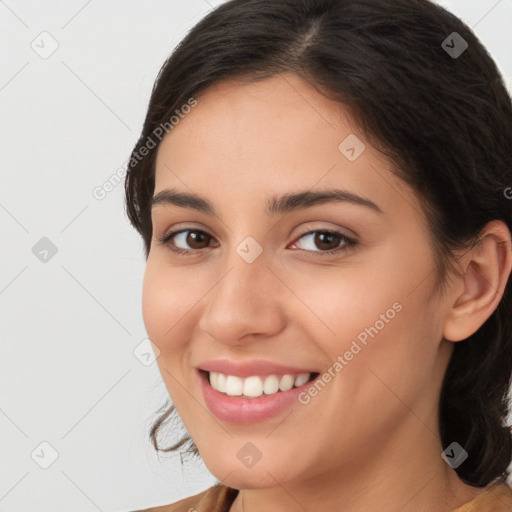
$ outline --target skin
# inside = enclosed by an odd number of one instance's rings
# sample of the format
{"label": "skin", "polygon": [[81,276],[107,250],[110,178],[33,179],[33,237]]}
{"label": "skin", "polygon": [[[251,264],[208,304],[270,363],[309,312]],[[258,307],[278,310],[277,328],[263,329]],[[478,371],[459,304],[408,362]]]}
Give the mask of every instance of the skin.
{"label": "skin", "polygon": [[[235,512],[341,510],[353,512],[449,511],[469,501],[483,491],[465,484],[441,457],[437,410],[442,380],[455,343],[474,333],[498,306],[511,268],[510,232],[502,222],[488,223],[482,244],[459,259],[460,273],[451,279],[445,294],[436,296],[434,264],[429,231],[419,199],[405,183],[391,172],[391,163],[369,144],[343,105],[330,101],[295,74],[285,73],[255,83],[225,82],[215,85],[198,97],[198,105],[164,138],[157,153],[155,193],[171,187],[201,195],[213,203],[217,216],[163,203],[152,208],[153,236],[143,283],[143,316],[148,335],[160,352],[157,361],[167,389],[207,468],[223,483],[241,490],[231,509]],[[299,404],[268,420],[246,425],[219,421],[206,407],[194,368],[207,359],[224,358],[239,360],[266,359],[303,368],[328,369],[362,331],[371,326],[397,301],[403,308],[307,405]],[[266,199],[293,191],[343,188],[376,202],[383,214],[353,203],[327,203],[270,218],[264,213]],[[337,238],[325,245],[304,232],[335,230],[355,239],[358,245],[334,255],[322,255],[320,251],[344,246]],[[185,228],[210,234],[198,242],[186,234],[174,238],[174,245],[197,253],[177,255],[156,239],[167,233]],[[355,161],[349,161],[338,149],[340,142],[354,133],[367,147]],[[235,250],[248,235],[254,238],[264,250],[256,260],[248,264]],[[236,456],[247,442],[254,443],[263,457],[249,469]]]}

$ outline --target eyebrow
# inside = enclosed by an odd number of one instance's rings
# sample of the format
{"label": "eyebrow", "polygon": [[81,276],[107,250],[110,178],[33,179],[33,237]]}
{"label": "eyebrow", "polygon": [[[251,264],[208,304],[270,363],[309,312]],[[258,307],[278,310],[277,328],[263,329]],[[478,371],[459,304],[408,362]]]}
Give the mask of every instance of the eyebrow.
{"label": "eyebrow", "polygon": [[[274,196],[267,200],[265,213],[269,216],[274,216],[278,214],[285,214],[294,211],[304,209],[323,204],[337,202],[350,203],[369,208],[378,213],[383,214],[382,209],[372,201],[357,194],[346,190],[338,189],[328,189],[321,191],[312,191],[308,190],[285,194],[280,196]],[[191,209],[211,215],[217,216],[214,206],[210,201],[194,193],[190,193],[180,192],[175,189],[164,189],[152,197],[150,207],[152,208],[157,205],[168,204]]]}

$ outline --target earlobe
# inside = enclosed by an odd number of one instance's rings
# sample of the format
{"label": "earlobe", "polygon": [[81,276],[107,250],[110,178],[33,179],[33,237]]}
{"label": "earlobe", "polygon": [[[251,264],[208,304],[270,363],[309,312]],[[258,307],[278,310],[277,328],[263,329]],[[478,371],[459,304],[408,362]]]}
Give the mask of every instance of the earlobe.
{"label": "earlobe", "polygon": [[[453,304],[447,314],[443,334],[445,339],[451,341],[461,341],[475,333],[495,311],[502,298],[507,282],[510,277],[512,266],[511,234],[505,223],[501,221],[496,220],[488,223],[482,231],[477,245],[464,254],[459,263],[462,275],[456,279],[458,287],[458,295],[454,296]],[[463,292],[459,292],[462,285]]]}

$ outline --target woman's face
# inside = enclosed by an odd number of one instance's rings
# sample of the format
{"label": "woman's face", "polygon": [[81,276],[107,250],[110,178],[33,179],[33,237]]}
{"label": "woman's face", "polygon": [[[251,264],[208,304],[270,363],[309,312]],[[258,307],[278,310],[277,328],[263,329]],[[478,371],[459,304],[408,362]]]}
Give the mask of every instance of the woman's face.
{"label": "woman's face", "polygon": [[[440,387],[453,344],[443,339],[443,301],[434,297],[435,273],[428,229],[418,200],[409,187],[390,171],[390,163],[369,144],[341,104],[330,101],[294,74],[285,74],[253,83],[224,82],[207,90],[165,138],[158,149],[154,195],[160,198],[152,207],[153,235],[143,285],[143,315],[148,336],[161,352],[157,360],[169,394],[208,469],[225,484],[240,488],[262,488],[335,474],[337,478],[355,478],[358,470],[371,467],[387,453],[386,462],[406,468],[412,457],[423,457],[426,464],[431,451],[438,460],[437,409]],[[211,388],[204,370],[220,372]],[[309,374],[317,380],[301,385],[301,374]],[[164,243],[157,240],[175,231],[182,231]],[[194,196],[194,201],[172,196],[170,192]],[[340,190],[336,200],[326,196]],[[181,255],[172,249],[190,251]]]}

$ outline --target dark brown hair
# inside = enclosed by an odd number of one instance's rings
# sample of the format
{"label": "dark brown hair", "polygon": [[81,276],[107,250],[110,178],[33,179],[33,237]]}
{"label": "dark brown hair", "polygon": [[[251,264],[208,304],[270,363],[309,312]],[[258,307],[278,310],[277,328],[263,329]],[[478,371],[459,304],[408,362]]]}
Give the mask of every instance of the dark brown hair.
{"label": "dark brown hair", "polygon": [[[397,172],[420,196],[430,225],[440,282],[444,284],[448,269],[453,267],[457,250],[467,249],[478,243],[480,231],[490,220],[501,219],[512,232],[512,203],[505,192],[512,184],[512,103],[496,64],[468,26],[452,14],[428,0],[230,0],[210,12],[186,36],[164,63],[156,79],[140,138],[133,149],[125,184],[127,215],[144,240],[147,259],[153,237],[149,203],[154,192],[155,160],[158,146],[140,159],[141,150],[159,127],[167,124],[173,113],[213,84],[237,77],[255,81],[288,70],[311,82],[321,93],[345,104],[369,141],[387,155],[397,168]],[[490,318],[470,338],[456,344],[444,378],[439,407],[440,431],[443,448],[456,441],[470,454],[456,470],[465,483],[481,488],[498,479],[505,481],[512,456],[511,428],[506,424],[512,369],[512,286],[509,278],[502,300]],[[152,427],[150,436],[157,451],[157,433],[175,411],[171,403]],[[172,451],[188,444],[193,454],[199,453],[191,439],[187,436],[163,451]],[[463,50],[464,40],[468,47],[458,56],[449,49]]]}

